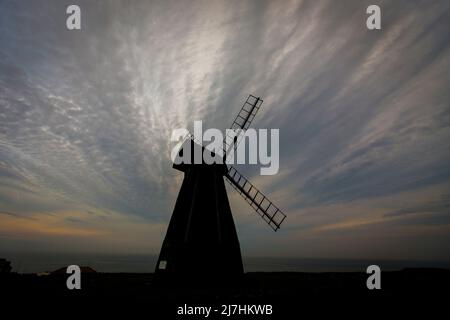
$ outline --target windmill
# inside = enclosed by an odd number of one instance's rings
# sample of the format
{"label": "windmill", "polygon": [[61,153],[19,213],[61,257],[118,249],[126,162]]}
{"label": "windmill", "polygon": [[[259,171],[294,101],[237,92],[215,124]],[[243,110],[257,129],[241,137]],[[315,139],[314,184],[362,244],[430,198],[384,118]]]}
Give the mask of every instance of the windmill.
{"label": "windmill", "polygon": [[[200,275],[204,277],[211,274],[214,278],[238,275],[243,273],[243,266],[239,243],[226,191],[223,177],[250,205],[273,230],[277,231],[287,216],[247,179],[232,166],[225,162],[212,164],[193,164],[192,160],[189,164],[174,164],[173,168],[184,172],[184,177],[156,266],[155,274],[160,276],[167,275],[172,277]],[[249,95],[232,124],[231,129],[240,129],[241,133],[248,129],[263,101],[258,97]],[[238,145],[244,134],[234,136],[227,134],[224,140],[222,154],[225,160],[226,155]],[[181,156],[185,147],[200,148],[204,152],[204,147],[197,143],[195,138],[190,134],[180,149],[179,154]]]}

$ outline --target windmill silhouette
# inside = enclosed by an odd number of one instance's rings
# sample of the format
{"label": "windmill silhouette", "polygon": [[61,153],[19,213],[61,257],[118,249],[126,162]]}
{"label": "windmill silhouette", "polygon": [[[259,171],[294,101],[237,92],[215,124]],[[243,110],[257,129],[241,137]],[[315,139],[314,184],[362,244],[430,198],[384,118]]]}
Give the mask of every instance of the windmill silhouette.
{"label": "windmill silhouette", "polygon": [[[156,266],[155,273],[160,276],[166,275],[174,278],[178,276],[189,277],[196,275],[209,279],[208,275],[218,278],[226,278],[244,273],[239,243],[224,183],[223,176],[275,232],[287,216],[276,206],[246,178],[232,166],[225,163],[205,164],[207,163],[195,164],[192,160],[189,164],[174,164],[173,168],[184,172],[184,177]],[[239,129],[242,133],[234,137],[229,131],[224,140],[222,154],[223,160],[231,150],[236,148],[255,116],[263,101],[258,97],[249,95],[232,124],[231,129]],[[186,147],[204,151],[204,147],[196,142],[195,136],[189,135],[178,152],[181,157]],[[218,156],[211,152],[212,157]],[[190,153],[192,157],[196,151]]]}

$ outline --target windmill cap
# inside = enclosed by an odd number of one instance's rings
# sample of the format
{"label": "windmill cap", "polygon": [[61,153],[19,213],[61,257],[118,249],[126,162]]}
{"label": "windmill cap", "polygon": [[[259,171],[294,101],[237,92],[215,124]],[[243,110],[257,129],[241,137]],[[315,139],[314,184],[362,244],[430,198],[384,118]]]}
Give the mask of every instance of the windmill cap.
{"label": "windmill cap", "polygon": [[[191,139],[187,139],[180,147],[177,153],[177,155],[173,164],[173,168],[184,172],[187,168],[193,165],[196,166],[223,167],[224,167],[224,174],[227,170],[226,165],[222,163],[223,161],[222,157],[209,150],[203,146],[200,145]],[[207,163],[204,157],[206,155],[209,159]],[[194,158],[196,154],[199,159]]]}

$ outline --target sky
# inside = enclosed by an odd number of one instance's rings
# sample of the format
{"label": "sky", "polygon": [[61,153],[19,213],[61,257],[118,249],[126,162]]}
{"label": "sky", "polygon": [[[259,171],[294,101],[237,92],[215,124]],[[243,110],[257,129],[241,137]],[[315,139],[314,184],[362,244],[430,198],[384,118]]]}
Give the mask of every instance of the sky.
{"label": "sky", "polygon": [[[192,127],[194,120],[202,120],[204,127],[228,128],[249,93],[265,100],[251,127],[280,129],[280,170],[276,176],[261,176],[257,165],[242,165],[237,168],[286,213],[287,218],[278,232],[273,232],[231,187],[228,192],[243,256],[450,260],[450,2],[445,0],[427,1],[165,1],[1,1],[0,6],[0,252],[69,252],[158,254],[183,177],[182,173],[173,169],[170,158],[172,129]],[[71,3],[81,7],[81,30],[66,30],[66,8]],[[366,8],[372,3],[381,6],[381,30],[366,29]]]}

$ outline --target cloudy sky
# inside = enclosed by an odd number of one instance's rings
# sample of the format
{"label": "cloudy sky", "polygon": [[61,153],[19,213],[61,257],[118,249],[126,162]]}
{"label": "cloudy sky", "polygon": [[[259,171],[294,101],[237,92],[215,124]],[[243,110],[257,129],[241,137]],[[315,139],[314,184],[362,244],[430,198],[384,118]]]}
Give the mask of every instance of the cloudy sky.
{"label": "cloudy sky", "polygon": [[[253,124],[254,128],[280,128],[280,172],[274,176],[259,176],[259,166],[238,167],[289,216],[281,230],[275,234],[230,187],[229,196],[244,256],[266,256],[413,259],[450,259],[450,1],[125,1],[4,1],[0,1],[0,251],[101,252],[158,254],[183,175],[170,167],[171,130],[192,125],[194,120],[204,120],[204,127],[228,128],[248,94],[260,95],[265,101]],[[67,31],[65,7],[74,2],[81,7],[82,31]],[[366,27],[366,7],[371,4],[381,5],[382,31],[369,31]]]}

